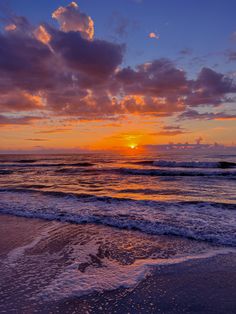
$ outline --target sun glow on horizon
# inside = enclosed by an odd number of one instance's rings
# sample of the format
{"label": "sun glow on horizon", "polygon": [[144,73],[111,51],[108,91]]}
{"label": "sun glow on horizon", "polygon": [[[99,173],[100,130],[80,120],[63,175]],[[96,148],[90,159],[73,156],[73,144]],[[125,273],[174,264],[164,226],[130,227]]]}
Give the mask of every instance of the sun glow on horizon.
{"label": "sun glow on horizon", "polygon": [[130,148],[133,150],[138,148],[138,145],[133,143],[129,145],[129,149]]}

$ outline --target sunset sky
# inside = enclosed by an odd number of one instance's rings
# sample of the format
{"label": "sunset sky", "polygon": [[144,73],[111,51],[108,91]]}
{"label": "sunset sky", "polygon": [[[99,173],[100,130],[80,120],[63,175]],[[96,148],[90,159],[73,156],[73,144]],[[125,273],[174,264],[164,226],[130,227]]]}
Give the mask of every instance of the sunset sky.
{"label": "sunset sky", "polygon": [[14,0],[8,1],[0,0],[0,128],[1,132],[0,151],[22,150],[37,151],[60,149],[115,149],[155,144],[186,142],[193,143],[200,138],[206,143],[216,142],[226,145],[236,145],[236,17],[236,0],[201,0],[197,1],[181,0],[82,0],[75,2],[55,0]]}

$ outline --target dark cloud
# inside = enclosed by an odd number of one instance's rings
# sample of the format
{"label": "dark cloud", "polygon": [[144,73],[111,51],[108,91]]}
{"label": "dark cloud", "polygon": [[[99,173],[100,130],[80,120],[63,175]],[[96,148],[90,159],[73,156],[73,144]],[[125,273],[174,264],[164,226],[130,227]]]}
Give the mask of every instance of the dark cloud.
{"label": "dark cloud", "polygon": [[20,32],[12,32],[0,33],[0,91],[1,89],[12,91],[12,87],[24,90],[37,91],[50,88],[54,85],[54,81],[57,75],[57,68],[55,65],[54,57],[47,46],[43,44],[35,38],[26,34],[23,36]]}
{"label": "dark cloud", "polygon": [[183,98],[188,92],[189,87],[189,83],[186,77],[186,73],[175,66],[174,63],[167,59],[159,59],[149,63],[139,65],[135,70],[128,67],[121,70],[117,73],[116,78],[121,84],[122,93],[129,96],[124,97],[123,104],[128,111],[133,112],[140,112],[144,113],[157,114],[161,116],[169,115],[183,110],[185,106]]}
{"label": "dark cloud", "polygon": [[186,73],[182,70],[178,69],[173,62],[167,59],[159,59],[151,62],[139,65],[136,70],[129,68],[124,68],[117,74],[117,78],[123,83],[124,89],[127,94],[145,95],[161,97],[173,97],[177,99],[180,96],[184,95],[188,90],[188,82],[186,78]]}
{"label": "dark cloud", "polygon": [[82,38],[80,34],[81,33],[73,32],[66,33],[58,31],[54,31],[53,33],[51,45],[56,52],[60,54],[60,55],[68,66],[73,70],[81,72],[87,75],[95,77],[99,80],[101,78],[107,77],[112,74],[117,67],[122,62],[124,46],[116,44],[111,43],[103,40],[98,40],[90,41]]}
{"label": "dark cloud", "polygon": [[201,71],[198,76],[196,80],[192,82],[191,91],[188,96],[187,101],[188,105],[192,106],[199,105],[214,105],[212,106],[218,105],[224,102],[228,102],[231,100],[227,96],[227,94],[236,92],[236,86],[234,81],[230,78],[209,68],[204,67]]}

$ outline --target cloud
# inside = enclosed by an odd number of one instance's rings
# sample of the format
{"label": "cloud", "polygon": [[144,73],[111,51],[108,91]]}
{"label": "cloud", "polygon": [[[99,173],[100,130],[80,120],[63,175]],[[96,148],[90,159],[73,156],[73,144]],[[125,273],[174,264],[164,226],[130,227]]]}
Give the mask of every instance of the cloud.
{"label": "cloud", "polygon": [[117,73],[117,77],[124,85],[125,91],[129,94],[139,94],[160,97],[175,98],[176,100],[179,96],[184,95],[188,92],[188,82],[186,78],[186,73],[182,70],[176,67],[172,61],[163,58],[147,63],[139,65],[135,70],[129,67],[123,69]]}
{"label": "cloud", "polygon": [[28,34],[28,35],[32,32],[33,28],[33,27],[29,22],[26,17],[22,16],[18,16],[8,12],[6,16],[5,17],[1,17],[1,19],[5,24],[4,31],[14,34],[15,33],[22,34],[20,35]]}
{"label": "cloud", "polygon": [[69,33],[65,33],[58,31],[54,31],[52,34],[52,39],[51,44],[53,48],[63,59],[67,66],[71,68],[72,71],[75,70],[83,73],[90,76],[94,76],[100,78],[108,76],[114,72],[118,65],[122,62],[124,46],[108,42],[103,40],[99,40],[89,41],[81,37],[80,33],[71,32]]}
{"label": "cloud", "polygon": [[2,92],[0,95],[0,108],[1,112],[22,111],[26,111],[39,109],[39,110],[44,108],[44,104],[42,96],[38,94],[31,94],[27,92],[21,90],[17,90],[13,92],[9,91],[5,93]]}
{"label": "cloud", "polygon": [[174,63],[167,59],[159,59],[152,62],[139,65],[135,70],[129,67],[123,69],[117,72],[117,80],[121,82],[123,94],[126,95],[121,103],[131,112],[135,112],[157,114],[160,116],[170,115],[176,112],[183,111],[185,107],[184,96],[188,93],[189,85],[185,72],[177,68]]}
{"label": "cloud", "polygon": [[50,134],[63,133],[67,131],[71,131],[73,129],[67,128],[55,128],[57,129],[44,130],[36,132],[34,133],[41,134]]}
{"label": "cloud", "polygon": [[146,95],[161,97],[177,98],[182,95],[185,95],[188,90],[188,82],[186,77],[186,73],[182,70],[176,67],[176,65],[170,60],[164,58],[145,63],[140,65],[134,70],[128,67],[121,70],[117,75],[118,79],[125,83],[124,87],[127,93],[141,94]]}
{"label": "cloud", "polygon": [[34,33],[36,38],[44,44],[49,44],[49,43],[51,40],[51,35],[47,32],[46,28],[42,25],[41,25],[37,28],[36,29]]}
{"label": "cloud", "polygon": [[150,32],[148,36],[149,38],[159,40],[160,38],[161,37],[154,32]]}
{"label": "cloud", "polygon": [[92,40],[94,36],[94,23],[91,17],[80,11],[79,7],[76,2],[71,2],[68,6],[64,7],[60,7],[56,10],[53,12],[52,17],[57,20],[60,26],[60,29],[65,32],[79,32],[84,39]]}
{"label": "cloud", "polygon": [[9,24],[7,25],[6,25],[4,29],[6,30],[4,31],[12,31],[16,30],[17,26],[14,24]]}
{"label": "cloud", "polygon": [[[77,19],[89,17],[81,13],[77,5],[73,3],[66,7],[62,7],[54,12],[60,24],[60,29],[44,23],[34,27],[23,17],[12,17],[7,25],[12,23],[17,26],[13,31],[7,30],[0,31],[0,110],[1,114],[15,113],[40,115],[39,112],[48,117],[85,121],[118,120],[123,116],[130,115],[148,115],[154,117],[168,117],[174,115],[178,115],[180,119],[210,118],[208,113],[203,116],[195,110],[196,107],[207,106],[215,107],[223,103],[232,101],[231,97],[236,91],[236,86],[233,79],[223,74],[206,67],[202,68],[195,78],[189,79],[186,71],[178,67],[175,62],[165,58],[157,59],[137,65],[136,67],[122,66],[126,46],[103,40],[83,35],[87,28],[81,30],[82,26],[72,29],[72,23],[75,27]],[[30,123],[34,120],[24,118],[16,120],[4,117],[6,123]],[[164,129],[160,132],[184,132],[184,130],[176,129]],[[229,119],[230,117],[225,114],[211,117]],[[71,19],[71,24],[67,24],[71,13],[75,18]]]}
{"label": "cloud", "polygon": [[38,142],[43,141],[48,141],[48,139],[40,138],[29,138],[24,140],[30,141],[34,141]]}
{"label": "cloud", "polygon": [[175,136],[180,135],[188,133],[187,132],[179,130],[167,131],[164,130],[159,132],[153,133],[153,135],[162,136]]}
{"label": "cloud", "polygon": [[12,117],[0,114],[0,127],[14,125],[26,125],[30,124],[35,121],[41,119],[40,117],[25,116],[21,117]]}
{"label": "cloud", "polygon": [[[18,23],[17,31],[11,32],[0,33],[0,112],[14,112],[43,109],[54,115],[79,115],[81,119],[89,116],[90,119],[112,114],[114,114],[113,106],[110,95],[109,85],[113,85],[111,76],[114,75],[117,67],[122,62],[124,47],[120,45],[101,40],[87,40],[81,37],[80,33],[70,32],[66,33],[45,25],[37,28],[29,27],[28,21],[24,19],[23,28],[20,27],[22,23]],[[111,106],[111,109],[106,110],[106,106]],[[50,37],[50,48],[47,44],[49,40]]]}
{"label": "cloud", "polygon": [[185,129],[179,126],[163,126],[161,130],[161,131],[153,133],[149,134],[151,135],[156,136],[175,136],[184,134],[188,133]]}
{"label": "cloud", "polygon": [[194,106],[199,105],[212,105],[216,106],[222,103],[230,101],[230,98],[226,98],[227,94],[236,92],[236,85],[234,81],[230,78],[209,68],[204,67],[200,72],[196,80],[192,82],[191,91],[188,96],[188,105]]}
{"label": "cloud", "polygon": [[219,120],[236,120],[236,115],[232,114],[228,114],[224,112],[214,113],[210,112],[200,113],[198,111],[190,109],[189,109],[178,116],[179,120]]}
{"label": "cloud", "polygon": [[57,61],[47,46],[42,43],[35,38],[32,33],[28,34],[28,32],[22,34],[22,28],[17,31],[13,32],[0,33],[0,89],[12,91],[13,86],[15,91],[17,89],[32,91],[39,91],[51,87],[54,83],[54,79],[57,74],[57,68],[55,65]]}

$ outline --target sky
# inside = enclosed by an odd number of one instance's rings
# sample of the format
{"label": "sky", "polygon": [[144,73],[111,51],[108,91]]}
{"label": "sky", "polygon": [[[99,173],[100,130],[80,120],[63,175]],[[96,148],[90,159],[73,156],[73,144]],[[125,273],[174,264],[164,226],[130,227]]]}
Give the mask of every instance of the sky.
{"label": "sky", "polygon": [[236,145],[236,22],[235,18],[236,2],[232,0],[191,0],[121,0],[117,1],[103,0],[81,0],[77,1],[43,0],[39,1],[25,0],[0,0],[0,130],[1,134],[0,151],[24,150],[35,151],[62,149],[101,150],[106,149],[131,149],[149,145],[156,145],[170,143],[192,143],[197,142],[227,145]]}

